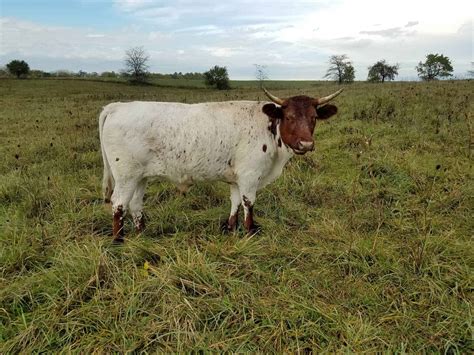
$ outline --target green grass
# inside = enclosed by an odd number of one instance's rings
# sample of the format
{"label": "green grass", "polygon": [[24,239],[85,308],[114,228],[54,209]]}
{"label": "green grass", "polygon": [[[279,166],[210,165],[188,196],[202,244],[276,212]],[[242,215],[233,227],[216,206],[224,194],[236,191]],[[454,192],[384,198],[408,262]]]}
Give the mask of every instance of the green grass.
{"label": "green grass", "polygon": [[[146,100],[193,102],[239,99],[265,99],[255,83],[235,82],[231,91],[220,92],[198,87],[130,86],[119,83],[73,80],[0,80],[0,277],[0,353],[65,352],[187,351],[191,350],[284,352],[317,351],[473,352],[473,328],[472,319],[474,200],[473,165],[474,132],[472,82],[354,84],[346,87],[345,93],[336,99],[340,114],[316,128],[316,152],[292,159],[281,177],[257,196],[256,217],[264,231],[250,238],[242,232],[225,237],[218,227],[229,211],[228,186],[220,183],[196,185],[184,198],[169,184],[151,183],[144,198],[148,227],[141,236],[134,235],[131,220],[127,220],[127,242],[120,247],[111,244],[111,210],[100,201],[102,169],[96,121],[102,106],[113,101]],[[337,89],[334,84],[313,82],[273,82],[267,84],[279,97],[298,94],[325,95]]]}

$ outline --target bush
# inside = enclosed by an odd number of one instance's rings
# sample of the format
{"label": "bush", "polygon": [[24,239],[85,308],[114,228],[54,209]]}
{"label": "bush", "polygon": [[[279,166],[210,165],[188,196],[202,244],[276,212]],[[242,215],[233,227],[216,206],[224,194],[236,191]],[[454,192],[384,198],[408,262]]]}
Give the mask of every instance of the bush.
{"label": "bush", "polygon": [[223,90],[230,89],[228,73],[226,67],[220,67],[216,65],[208,71],[204,73],[205,83],[208,86],[215,87],[219,90]]}

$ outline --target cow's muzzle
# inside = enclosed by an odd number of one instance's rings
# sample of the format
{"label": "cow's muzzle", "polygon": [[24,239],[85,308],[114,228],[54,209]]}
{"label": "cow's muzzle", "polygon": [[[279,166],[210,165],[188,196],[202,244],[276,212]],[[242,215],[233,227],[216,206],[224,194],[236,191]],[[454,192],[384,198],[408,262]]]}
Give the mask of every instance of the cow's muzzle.
{"label": "cow's muzzle", "polygon": [[313,151],[314,149],[314,142],[310,141],[300,141],[298,144],[298,145],[297,149],[293,149],[296,154],[304,154],[309,151]]}

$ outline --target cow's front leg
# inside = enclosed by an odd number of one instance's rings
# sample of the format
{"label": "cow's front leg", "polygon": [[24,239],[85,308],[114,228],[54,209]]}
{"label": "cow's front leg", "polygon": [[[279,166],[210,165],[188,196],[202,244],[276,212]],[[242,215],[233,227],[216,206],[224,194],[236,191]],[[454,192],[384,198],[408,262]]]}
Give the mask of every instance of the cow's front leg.
{"label": "cow's front leg", "polygon": [[256,198],[256,188],[249,187],[245,188],[241,188],[240,191],[242,195],[242,203],[244,210],[244,225],[247,232],[250,235],[254,234],[260,231],[260,227],[254,220],[253,213],[253,209]]}
{"label": "cow's front leg", "polygon": [[145,223],[143,213],[143,199],[146,187],[146,179],[142,179],[138,184],[129,205],[130,210],[137,233],[142,233],[145,227]]}
{"label": "cow's front leg", "polygon": [[226,220],[222,226],[223,232],[232,232],[236,230],[238,226],[238,218],[239,208],[241,203],[241,199],[239,187],[233,184],[230,188],[231,211],[229,217],[227,221]]}

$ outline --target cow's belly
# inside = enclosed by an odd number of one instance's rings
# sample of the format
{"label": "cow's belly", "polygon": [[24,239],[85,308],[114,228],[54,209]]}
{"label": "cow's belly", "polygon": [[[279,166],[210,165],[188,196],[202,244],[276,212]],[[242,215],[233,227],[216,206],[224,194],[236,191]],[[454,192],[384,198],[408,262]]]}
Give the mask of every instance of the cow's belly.
{"label": "cow's belly", "polygon": [[165,179],[178,185],[187,186],[200,181],[224,181],[230,183],[236,182],[236,176],[233,169],[232,162],[232,158],[230,153],[223,154],[219,156],[215,154],[207,154],[203,152],[194,151],[190,154],[182,152],[169,153],[148,157],[144,162],[144,177],[157,177]]}

